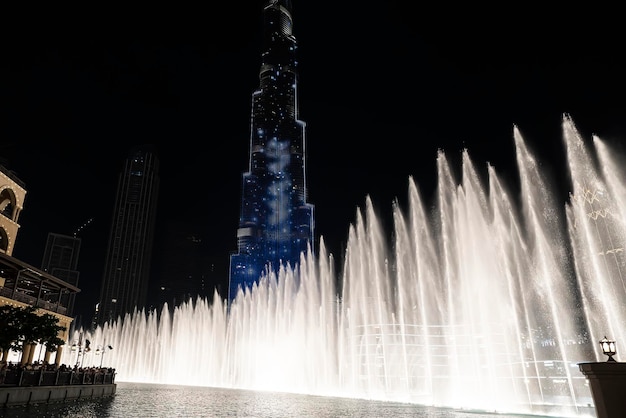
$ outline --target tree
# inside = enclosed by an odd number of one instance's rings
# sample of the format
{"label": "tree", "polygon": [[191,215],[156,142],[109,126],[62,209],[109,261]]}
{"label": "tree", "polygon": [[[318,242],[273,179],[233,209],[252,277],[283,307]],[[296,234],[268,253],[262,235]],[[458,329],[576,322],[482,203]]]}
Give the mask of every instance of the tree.
{"label": "tree", "polygon": [[53,352],[57,351],[58,347],[64,345],[66,342],[58,337],[60,332],[65,330],[65,327],[58,325],[58,319],[53,315],[47,313],[39,316],[38,331],[35,341],[46,346],[46,351]]}
{"label": "tree", "polygon": [[20,326],[19,322],[22,308],[8,305],[4,305],[0,307],[0,349],[2,353],[0,361],[6,361],[10,350],[14,347],[14,343],[20,339]]}
{"label": "tree", "polygon": [[23,353],[25,347],[30,344],[40,343],[46,346],[46,350],[52,352],[56,351],[58,347],[66,343],[58,337],[59,332],[65,330],[65,327],[58,325],[58,321],[55,316],[47,313],[40,315],[37,314],[37,308],[30,305],[22,308],[5,305],[0,308],[0,347],[3,351],[3,361],[10,349]]}

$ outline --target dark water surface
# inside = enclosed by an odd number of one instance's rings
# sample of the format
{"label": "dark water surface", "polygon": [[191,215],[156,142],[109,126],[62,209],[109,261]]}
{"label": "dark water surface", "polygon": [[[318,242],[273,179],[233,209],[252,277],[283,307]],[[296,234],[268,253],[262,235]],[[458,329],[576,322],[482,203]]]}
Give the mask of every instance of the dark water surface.
{"label": "dark water surface", "polygon": [[459,411],[408,404],[354,399],[323,397],[306,395],[248,391],[231,389],[147,384],[122,382],[117,384],[117,393],[114,397],[99,399],[89,399],[60,403],[24,406],[20,407],[0,408],[0,418],[61,417],[118,417],[122,418],[141,417],[223,417],[270,418],[314,418],[391,417],[448,418],[514,418],[527,417],[520,415],[488,414]]}

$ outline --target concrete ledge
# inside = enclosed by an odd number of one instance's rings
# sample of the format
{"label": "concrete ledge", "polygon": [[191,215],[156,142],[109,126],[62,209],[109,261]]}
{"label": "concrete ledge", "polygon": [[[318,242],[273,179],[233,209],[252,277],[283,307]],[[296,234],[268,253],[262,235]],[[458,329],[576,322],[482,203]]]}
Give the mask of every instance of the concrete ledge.
{"label": "concrete ledge", "polygon": [[579,369],[589,382],[595,406],[596,412],[598,418],[604,418],[623,417],[626,410],[626,363],[618,362],[591,362],[587,363],[579,363]]}
{"label": "concrete ledge", "polygon": [[116,391],[116,384],[105,384],[101,385],[74,385],[60,386],[0,387],[0,407],[25,405],[41,403],[62,402],[68,400],[74,400],[86,398],[92,398],[109,397],[115,395]]}

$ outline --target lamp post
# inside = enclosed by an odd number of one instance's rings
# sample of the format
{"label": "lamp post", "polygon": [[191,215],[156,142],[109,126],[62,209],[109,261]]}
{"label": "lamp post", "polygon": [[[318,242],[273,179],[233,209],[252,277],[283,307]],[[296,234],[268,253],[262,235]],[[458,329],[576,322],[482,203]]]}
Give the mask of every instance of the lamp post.
{"label": "lamp post", "polygon": [[82,332],[79,336],[79,340],[77,341],[75,340],[71,347],[71,351],[73,352],[77,352],[75,367],[78,367],[80,362],[80,356],[82,352]]}
{"label": "lamp post", "polygon": [[96,355],[101,355],[100,369],[102,367],[104,356],[107,350],[111,350],[114,348],[110,345],[106,345],[106,339],[105,342],[103,346],[98,346],[98,347],[95,352]]}
{"label": "lamp post", "polygon": [[[90,351],[90,340],[86,339],[83,349],[83,334],[84,333],[80,332],[78,341],[76,341],[72,344],[71,349],[72,352],[77,352],[76,364],[74,365],[77,367],[82,367],[82,360],[85,354]],[[82,354],[82,358],[81,357]]]}
{"label": "lamp post", "polygon": [[606,336],[601,340],[598,342],[600,343],[603,353],[604,354],[608,356],[608,358],[607,362],[616,362],[616,361],[613,357],[616,353],[616,348],[615,341],[613,340],[608,340]]}

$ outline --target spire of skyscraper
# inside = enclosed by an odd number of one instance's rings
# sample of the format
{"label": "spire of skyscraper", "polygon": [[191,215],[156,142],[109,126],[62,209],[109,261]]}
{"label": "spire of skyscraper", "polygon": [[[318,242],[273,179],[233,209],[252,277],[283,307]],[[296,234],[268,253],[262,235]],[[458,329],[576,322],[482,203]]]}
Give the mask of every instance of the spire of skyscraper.
{"label": "spire of skyscraper", "polygon": [[269,6],[280,6],[284,7],[291,13],[292,8],[290,0],[270,0],[267,5],[266,7]]}
{"label": "spire of skyscraper", "polygon": [[243,174],[241,210],[237,236],[238,252],[231,255],[230,266],[229,301],[234,299],[239,288],[251,287],[262,275],[267,267],[275,270],[288,263],[292,268],[299,262],[300,254],[314,248],[314,206],[307,202],[306,178],[305,173],[306,158],[305,123],[298,118],[296,40],[292,33],[291,1],[285,0],[272,0],[263,10],[264,33],[258,89],[252,95],[251,127],[248,171]]}

